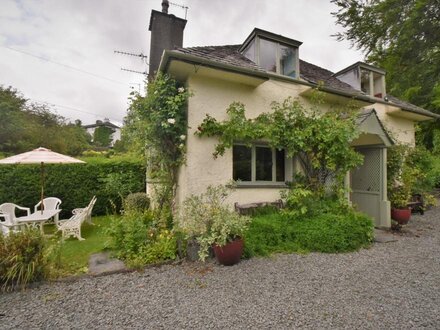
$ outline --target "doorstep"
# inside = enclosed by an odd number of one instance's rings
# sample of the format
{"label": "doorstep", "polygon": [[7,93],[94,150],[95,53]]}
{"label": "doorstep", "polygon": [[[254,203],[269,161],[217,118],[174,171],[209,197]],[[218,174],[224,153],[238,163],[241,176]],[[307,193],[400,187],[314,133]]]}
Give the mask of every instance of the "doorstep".
{"label": "doorstep", "polygon": [[388,230],[378,229],[374,229],[374,242],[379,243],[387,243],[394,242],[398,240],[397,236],[390,231]]}

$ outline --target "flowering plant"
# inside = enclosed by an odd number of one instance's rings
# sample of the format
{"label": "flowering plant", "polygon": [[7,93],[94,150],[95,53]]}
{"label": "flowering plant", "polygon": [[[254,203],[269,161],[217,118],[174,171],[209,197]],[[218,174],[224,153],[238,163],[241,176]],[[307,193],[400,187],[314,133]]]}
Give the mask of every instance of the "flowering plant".
{"label": "flowering plant", "polygon": [[[185,140],[187,129],[186,105],[191,93],[178,82],[169,76],[159,73],[153,81],[149,82],[146,97],[134,92],[126,120],[124,133],[137,145],[137,150],[145,150],[148,169],[148,179],[160,183],[156,184],[153,203],[157,206],[157,210],[165,210],[169,211],[173,209],[177,180],[177,172],[180,165],[184,162],[186,149]],[[163,216],[168,217],[168,214]]]}
{"label": "flowering plant", "polygon": [[186,199],[183,203],[175,220],[176,229],[183,233],[187,239],[194,239],[200,244],[199,257],[201,261],[204,261],[208,255],[209,248],[214,244],[223,246],[237,238],[243,236],[251,221],[250,217],[242,216],[231,210],[225,205],[225,201],[229,193],[230,188],[221,185],[215,187],[210,185],[205,192],[199,195],[194,195]]}

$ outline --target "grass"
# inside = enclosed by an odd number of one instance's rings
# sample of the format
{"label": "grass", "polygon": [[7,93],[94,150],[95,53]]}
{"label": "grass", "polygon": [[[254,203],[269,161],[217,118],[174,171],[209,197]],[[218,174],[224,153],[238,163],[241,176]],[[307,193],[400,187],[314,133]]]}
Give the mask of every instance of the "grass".
{"label": "grass", "polygon": [[[71,238],[67,239],[63,242],[61,242],[61,237],[59,233],[55,235],[49,241],[51,245],[55,247],[59,243],[60,248],[59,252],[60,272],[63,275],[70,275],[83,273],[87,272],[88,262],[90,255],[99,252],[104,251],[110,238],[106,233],[106,228],[108,228],[111,222],[112,216],[98,216],[92,218],[93,225],[86,223],[82,224],[81,236],[86,240],[80,241],[75,238]],[[55,226],[45,226],[45,233],[55,233]]]}

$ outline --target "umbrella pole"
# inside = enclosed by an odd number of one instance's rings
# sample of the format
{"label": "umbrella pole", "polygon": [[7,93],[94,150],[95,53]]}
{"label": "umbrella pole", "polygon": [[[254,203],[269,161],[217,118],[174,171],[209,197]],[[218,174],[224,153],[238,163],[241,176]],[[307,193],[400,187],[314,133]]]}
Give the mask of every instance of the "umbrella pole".
{"label": "umbrella pole", "polygon": [[44,200],[44,164],[45,163],[41,162],[41,213],[43,213],[44,207],[43,198]]}

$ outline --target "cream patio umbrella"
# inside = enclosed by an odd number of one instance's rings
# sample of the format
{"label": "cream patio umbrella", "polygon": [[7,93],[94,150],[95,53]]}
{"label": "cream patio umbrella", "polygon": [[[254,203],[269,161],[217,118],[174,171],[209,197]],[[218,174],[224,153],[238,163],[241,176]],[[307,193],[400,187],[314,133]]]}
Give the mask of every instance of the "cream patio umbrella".
{"label": "cream patio umbrella", "polygon": [[44,205],[43,206],[44,192],[44,164],[57,164],[80,163],[86,163],[83,161],[79,160],[72,157],[57,153],[42,147],[40,147],[31,151],[23,153],[6,158],[0,160],[0,164],[41,164],[41,204],[42,206],[41,211],[43,211]]}

